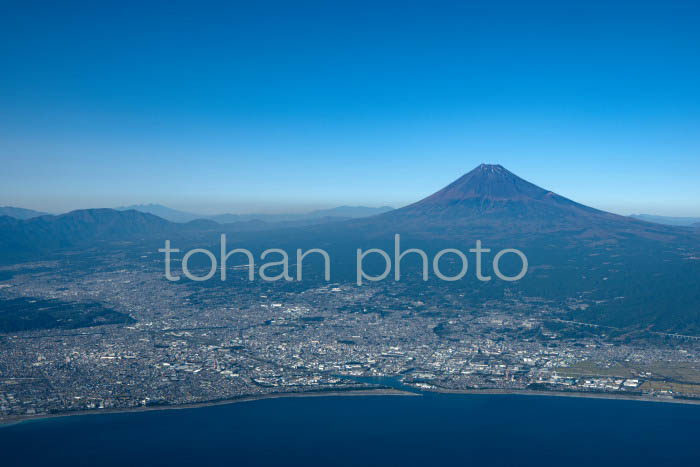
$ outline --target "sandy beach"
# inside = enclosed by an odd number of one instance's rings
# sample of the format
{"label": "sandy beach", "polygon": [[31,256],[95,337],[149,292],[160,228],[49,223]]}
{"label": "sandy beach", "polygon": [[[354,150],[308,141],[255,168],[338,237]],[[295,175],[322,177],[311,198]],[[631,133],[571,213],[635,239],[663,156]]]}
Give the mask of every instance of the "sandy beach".
{"label": "sandy beach", "polygon": [[167,410],[176,410],[215,406],[269,399],[304,397],[373,396],[408,396],[419,397],[426,394],[499,395],[541,396],[617,400],[700,405],[700,400],[666,398],[629,394],[597,393],[550,391],[486,389],[462,390],[455,390],[440,388],[434,389],[420,393],[389,388],[364,389],[342,391],[285,393],[245,396],[237,398],[188,404],[135,407],[131,408],[105,409],[97,409],[49,414],[41,414],[12,417],[0,420],[0,428],[31,420],[88,415],[92,415]]}

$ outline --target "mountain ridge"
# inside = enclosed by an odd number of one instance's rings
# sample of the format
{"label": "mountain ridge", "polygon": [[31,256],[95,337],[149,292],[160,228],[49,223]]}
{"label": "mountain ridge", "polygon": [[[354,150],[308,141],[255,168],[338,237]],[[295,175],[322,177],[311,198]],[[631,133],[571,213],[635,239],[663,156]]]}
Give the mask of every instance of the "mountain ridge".
{"label": "mountain ridge", "polygon": [[44,215],[48,215],[48,213],[24,208],[9,206],[0,206],[0,216],[7,216],[23,220]]}
{"label": "mountain ridge", "polygon": [[[512,236],[561,238],[594,242],[624,241],[631,236],[657,240],[668,240],[688,233],[690,229],[654,224],[588,207],[526,181],[499,165],[482,164],[438,191],[410,205],[371,216],[340,221],[330,217],[273,223],[252,219],[223,224],[200,218],[183,223],[172,222],[156,215],[135,210],[92,209],[78,210],[56,216],[47,215],[21,220],[5,216],[0,219],[0,249],[12,252],[14,257],[22,251],[21,246],[49,245],[53,248],[75,246],[92,242],[168,234],[182,234],[208,232],[239,232],[293,228],[301,232],[307,231],[322,235],[334,233],[336,237],[390,236],[399,233],[438,239],[448,237],[458,240],[478,236],[483,239],[514,238]],[[358,208],[346,206],[334,209],[346,212]]]}
{"label": "mountain ridge", "polygon": [[156,215],[172,222],[181,223],[199,219],[205,219],[214,221],[220,224],[226,224],[251,221],[261,221],[271,223],[310,220],[328,218],[348,219],[366,217],[383,213],[394,209],[388,206],[375,207],[342,205],[334,208],[316,210],[305,213],[279,214],[269,213],[235,214],[227,213],[206,215],[177,210],[158,204],[149,203],[115,208],[117,210],[127,210],[131,209]]}
{"label": "mountain ridge", "polygon": [[628,217],[644,221],[656,223],[665,225],[684,226],[700,225],[700,218],[696,217],[676,217],[645,214],[633,214]]}

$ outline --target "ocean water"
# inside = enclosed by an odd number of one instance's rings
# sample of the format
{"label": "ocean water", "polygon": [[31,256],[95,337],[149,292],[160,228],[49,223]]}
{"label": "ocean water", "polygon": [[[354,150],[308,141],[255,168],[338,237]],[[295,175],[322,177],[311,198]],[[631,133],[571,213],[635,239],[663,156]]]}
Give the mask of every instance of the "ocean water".
{"label": "ocean water", "polygon": [[282,398],[190,409],[77,416],[30,421],[0,428],[0,466],[113,466],[128,467],[138,465],[158,466],[205,465],[237,466],[254,465],[362,465],[393,466],[416,465],[513,466],[522,465],[591,466],[700,465],[700,405],[522,395],[431,395],[418,396],[338,396]]}

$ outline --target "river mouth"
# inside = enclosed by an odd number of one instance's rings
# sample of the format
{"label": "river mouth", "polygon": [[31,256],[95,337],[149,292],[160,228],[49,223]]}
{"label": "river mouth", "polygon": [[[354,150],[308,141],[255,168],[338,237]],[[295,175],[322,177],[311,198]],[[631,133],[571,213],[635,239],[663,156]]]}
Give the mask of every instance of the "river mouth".
{"label": "river mouth", "polygon": [[429,393],[412,386],[407,385],[401,381],[400,377],[396,376],[365,376],[343,375],[334,375],[336,377],[367,384],[373,384],[383,388],[388,388],[420,395],[425,395]]}

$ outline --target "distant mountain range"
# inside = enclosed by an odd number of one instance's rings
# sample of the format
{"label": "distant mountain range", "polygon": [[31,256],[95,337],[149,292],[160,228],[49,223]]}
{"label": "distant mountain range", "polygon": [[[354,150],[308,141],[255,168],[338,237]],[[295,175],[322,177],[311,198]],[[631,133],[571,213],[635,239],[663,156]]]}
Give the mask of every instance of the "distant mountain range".
{"label": "distant mountain range", "polygon": [[[590,306],[561,315],[569,319],[625,327],[700,334],[700,230],[648,222],[636,218],[616,215],[583,205],[526,181],[499,165],[483,164],[436,193],[408,206],[366,217],[360,215],[375,213],[383,208],[344,207],[287,218],[257,219],[252,216],[232,216],[233,222],[218,223],[215,219],[188,218],[185,213],[154,205],[139,207],[169,216],[171,220],[137,210],[92,209],[76,211],[58,216],[42,216],[23,220],[0,215],[0,262],[5,264],[43,258],[62,249],[75,251],[113,242],[173,239],[180,245],[206,246],[215,242],[220,233],[230,234],[230,239],[253,250],[275,247],[290,249],[319,247],[326,249],[334,260],[334,279],[351,279],[355,273],[355,248],[376,247],[393,252],[393,234],[401,233],[404,248],[416,247],[431,252],[443,248],[458,248],[466,252],[478,238],[488,248],[520,248],[527,254],[531,270],[520,282],[504,284],[498,281],[480,284],[471,279],[450,283],[450,287],[460,287],[466,300],[477,306],[490,298],[501,298],[513,293],[550,300],[567,310],[570,303],[585,300]],[[409,273],[410,259],[404,272]]]}
{"label": "distant mountain range", "polygon": [[[171,238],[197,238],[203,235],[213,236],[222,233],[256,232],[268,230],[293,228],[339,222],[358,216],[391,208],[342,207],[300,215],[234,215],[228,214],[204,218],[158,205],[142,205],[139,210],[122,208],[116,210],[107,208],[75,210],[61,215],[45,215],[23,219],[0,214],[0,264],[24,260],[36,259],[51,252],[63,249],[78,249],[116,241],[135,241],[166,237]],[[159,213],[177,221],[169,220],[153,213]],[[224,223],[225,218],[233,221]],[[324,214],[339,214],[334,216]]]}
{"label": "distant mountain range", "polygon": [[22,220],[45,215],[48,215],[48,213],[21,208],[8,206],[2,206],[0,209],[0,216],[7,216]]}
{"label": "distant mountain range", "polygon": [[367,217],[387,212],[394,209],[388,206],[378,207],[352,206],[345,206],[299,214],[231,214],[205,215],[176,210],[157,204],[144,204],[115,208],[119,210],[135,210],[156,215],[172,222],[187,222],[197,219],[207,219],[222,224],[255,220],[266,222],[284,222],[308,220],[326,218],[349,219]]}
{"label": "distant mountain range", "polygon": [[517,176],[500,165],[482,164],[444,188],[420,201],[400,209],[345,206],[303,214],[263,214],[202,216],[153,204],[110,209],[95,209],[79,210],[57,216],[47,215],[21,220],[10,216],[0,216],[0,249],[21,256],[25,244],[27,250],[42,245],[73,247],[93,241],[108,241],[128,237],[161,235],[165,233],[224,232],[244,232],[293,228],[300,229],[300,234],[330,238],[375,238],[379,236],[390,238],[397,233],[435,241],[442,239],[457,240],[479,238],[485,240],[501,240],[519,244],[544,239],[550,244],[573,246],[587,244],[627,244],[634,238],[656,241],[670,240],[689,234],[687,230],[613,214],[586,206],[539,187]]}
{"label": "distant mountain range", "polygon": [[685,226],[700,226],[700,218],[696,217],[672,217],[655,215],[643,214],[634,214],[629,217],[645,221],[666,225]]}
{"label": "distant mountain range", "polygon": [[[308,213],[280,214],[256,213],[250,214],[232,214],[228,213],[212,215],[198,214],[174,209],[158,204],[140,204],[115,208],[118,211],[124,211],[133,210],[154,215],[174,223],[185,223],[199,219],[210,220],[222,224],[251,221],[260,221],[268,223],[306,221],[326,218],[336,220],[362,218],[384,213],[394,209],[388,206],[376,207],[354,206],[341,206],[329,209],[317,210]],[[43,212],[18,207],[3,206],[0,210],[0,216],[7,216],[17,219],[23,220],[51,214]]]}
{"label": "distant mountain range", "polygon": [[172,223],[156,216],[132,210],[128,211],[118,211],[110,209],[92,209],[88,210],[80,210],[56,216],[48,215],[22,220],[7,216],[0,216],[0,251],[5,261],[11,260],[32,259],[43,252],[82,246],[90,246],[100,242],[114,241],[168,233],[172,228]]}

